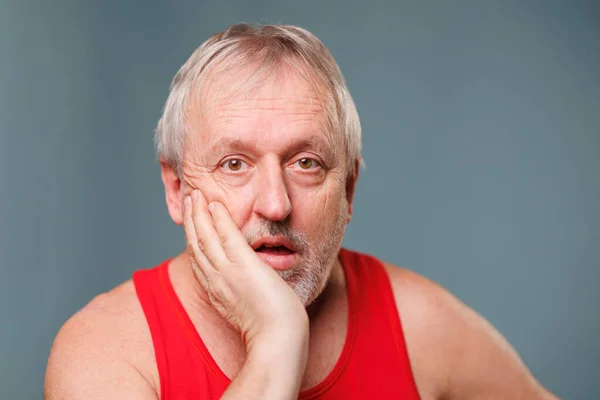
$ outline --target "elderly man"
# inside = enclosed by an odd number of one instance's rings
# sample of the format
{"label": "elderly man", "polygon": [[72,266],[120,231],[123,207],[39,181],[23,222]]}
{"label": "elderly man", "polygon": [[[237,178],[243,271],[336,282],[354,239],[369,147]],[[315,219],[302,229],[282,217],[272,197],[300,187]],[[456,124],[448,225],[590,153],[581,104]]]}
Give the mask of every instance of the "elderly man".
{"label": "elderly man", "polygon": [[345,228],[353,214],[353,196],[361,162],[361,129],[355,106],[338,67],[328,50],[314,35],[298,27],[277,25],[260,26],[236,25],[212,37],[199,47],[175,76],[155,136],[170,217],[186,232],[187,251],[152,269],[135,272],[133,279],[94,299],[63,326],[54,343],[48,365],[45,388],[46,399],[219,399],[549,399],[556,398],[539,385],[510,346],[487,322],[439,286],[407,270],[384,263],[371,256],[340,248]]}

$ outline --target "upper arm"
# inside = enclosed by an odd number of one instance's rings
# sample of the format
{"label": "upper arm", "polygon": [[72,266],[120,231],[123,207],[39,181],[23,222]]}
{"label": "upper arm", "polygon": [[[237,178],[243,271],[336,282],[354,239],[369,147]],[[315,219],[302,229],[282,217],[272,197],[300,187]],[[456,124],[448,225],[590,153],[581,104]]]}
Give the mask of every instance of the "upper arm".
{"label": "upper arm", "polygon": [[444,345],[450,348],[453,361],[450,366],[446,399],[503,399],[507,398],[522,399],[556,399],[538,383],[517,353],[504,337],[485,319],[456,299],[451,296],[449,301],[453,310],[453,323],[457,332],[456,337]]}
{"label": "upper arm", "polygon": [[91,304],[76,314],[60,329],[51,350],[45,376],[44,395],[46,400],[63,399],[115,399],[119,398],[136,400],[140,399],[158,399],[156,392],[147,377],[143,375],[128,355],[132,349],[127,346],[127,340],[123,338],[123,333],[119,328],[118,317],[106,313]]}
{"label": "upper arm", "polygon": [[409,271],[396,267],[387,266],[402,322],[412,369],[422,398],[442,399],[555,399],[535,379],[511,346],[491,324],[444,289],[432,282]]}

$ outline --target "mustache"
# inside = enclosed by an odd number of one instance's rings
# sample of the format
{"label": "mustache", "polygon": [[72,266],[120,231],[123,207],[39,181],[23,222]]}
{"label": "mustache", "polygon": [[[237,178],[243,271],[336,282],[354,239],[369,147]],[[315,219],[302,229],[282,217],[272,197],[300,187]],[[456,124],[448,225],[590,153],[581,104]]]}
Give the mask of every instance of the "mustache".
{"label": "mustache", "polygon": [[248,229],[248,230],[244,235],[248,243],[252,243],[264,236],[282,236],[292,243],[293,245],[299,253],[305,252],[308,248],[308,241],[304,235],[292,227],[289,218],[281,221],[277,221],[263,220],[258,223],[258,225]]}

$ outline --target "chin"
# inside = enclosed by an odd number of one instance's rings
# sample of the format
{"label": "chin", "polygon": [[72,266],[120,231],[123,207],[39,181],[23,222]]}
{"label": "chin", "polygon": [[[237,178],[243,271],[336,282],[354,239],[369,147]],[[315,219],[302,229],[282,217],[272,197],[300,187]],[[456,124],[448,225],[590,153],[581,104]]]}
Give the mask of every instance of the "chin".
{"label": "chin", "polygon": [[325,289],[330,280],[331,272],[337,255],[337,251],[331,262],[319,263],[309,264],[311,263],[303,263],[296,268],[284,271],[277,271],[278,273],[294,291],[306,308],[316,301]]}

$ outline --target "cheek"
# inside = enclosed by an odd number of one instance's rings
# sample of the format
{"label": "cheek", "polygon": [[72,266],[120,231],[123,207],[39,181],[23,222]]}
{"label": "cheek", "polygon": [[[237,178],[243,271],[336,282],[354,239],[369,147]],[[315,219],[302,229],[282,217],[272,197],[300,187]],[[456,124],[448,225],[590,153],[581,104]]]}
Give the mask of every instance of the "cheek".
{"label": "cheek", "polygon": [[224,204],[227,208],[233,220],[240,229],[242,228],[251,215],[253,207],[253,197],[252,188],[248,186],[241,187],[220,187],[219,190],[218,197],[214,199]]}
{"label": "cheek", "polygon": [[252,191],[250,187],[246,186],[234,187],[224,184],[206,172],[202,174],[184,174],[184,181],[187,187],[186,192],[190,192],[196,189],[200,190],[204,195],[208,203],[217,201],[225,205],[237,226],[241,227],[248,217],[252,208]]}
{"label": "cheek", "polygon": [[332,222],[336,221],[341,213],[343,212],[346,201],[344,188],[335,182],[333,185],[324,185],[316,188],[306,189],[303,188],[297,189],[291,194],[292,210],[295,215],[296,227],[307,233],[319,237],[323,235],[323,230],[331,226]]}

